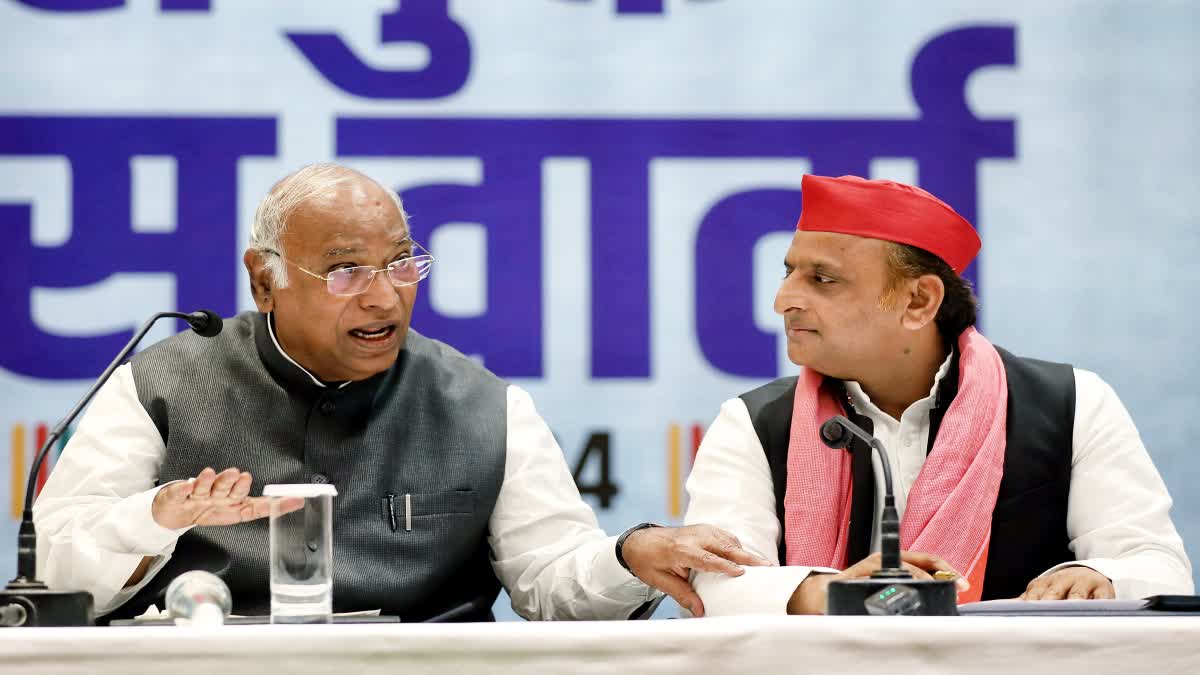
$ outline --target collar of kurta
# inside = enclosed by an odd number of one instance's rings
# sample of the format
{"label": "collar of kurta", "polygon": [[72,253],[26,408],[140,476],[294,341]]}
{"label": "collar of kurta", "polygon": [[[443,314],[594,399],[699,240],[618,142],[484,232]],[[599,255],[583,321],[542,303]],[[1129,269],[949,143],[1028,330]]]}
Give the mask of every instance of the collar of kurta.
{"label": "collar of kurta", "polygon": [[402,350],[396,363],[389,369],[364,380],[330,383],[323,382],[289,356],[275,338],[273,326],[273,315],[266,313],[258,313],[254,321],[254,336],[256,349],[266,369],[275,381],[291,393],[310,403],[318,401],[322,403],[331,402],[335,407],[331,410],[339,416],[369,410],[382,383],[397,373],[406,357],[406,351]]}
{"label": "collar of kurta", "polygon": [[[932,408],[936,406],[940,394],[944,388],[943,383],[949,373],[952,364],[957,365],[953,350],[951,350],[938,368],[928,396],[912,404]],[[887,416],[871,399],[859,382],[847,380],[842,382],[853,408],[876,411]],[[957,380],[957,368],[953,379]],[[953,389],[957,391],[957,381]]]}

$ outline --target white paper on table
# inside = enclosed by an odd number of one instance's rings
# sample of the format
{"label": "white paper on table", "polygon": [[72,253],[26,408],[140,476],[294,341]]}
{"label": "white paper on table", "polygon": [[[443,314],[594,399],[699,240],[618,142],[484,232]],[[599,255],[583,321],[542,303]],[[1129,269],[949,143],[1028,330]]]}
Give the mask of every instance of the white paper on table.
{"label": "white paper on table", "polygon": [[1075,613],[1097,614],[1108,612],[1135,612],[1146,608],[1151,603],[1146,599],[1120,600],[1038,600],[1030,601],[1011,599],[1002,599],[963,604],[957,608],[960,615],[1014,614],[1051,612],[1067,615]]}

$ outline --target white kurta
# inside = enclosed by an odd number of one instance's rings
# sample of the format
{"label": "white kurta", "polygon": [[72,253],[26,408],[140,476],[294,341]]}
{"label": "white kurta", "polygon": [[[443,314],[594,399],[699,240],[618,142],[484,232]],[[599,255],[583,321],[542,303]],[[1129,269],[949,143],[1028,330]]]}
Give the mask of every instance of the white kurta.
{"label": "white kurta", "polygon": [[[1076,369],[1076,411],[1073,430],[1072,467],[1066,527],[1077,563],[1090,567],[1112,580],[1118,598],[1138,598],[1156,594],[1192,594],[1193,586],[1190,563],[1169,514],[1171,499],[1142,442],[1130,416],[1111,387],[1092,372]],[[743,400],[736,398],[725,402],[702,442],[687,487],[690,502],[685,522],[711,524],[733,532],[746,548],[777,564],[781,531],[769,465]],[[910,405],[898,421],[875,406],[857,383],[847,382],[847,391],[857,412],[873,420],[874,432],[887,450],[892,469],[898,510],[902,518],[908,493],[924,465],[930,428],[929,416],[937,386],[948,368],[949,358],[940,369],[929,396]],[[746,568],[746,575],[734,578],[707,573],[695,574],[694,583],[709,616],[760,613],[784,613],[791,594],[815,567],[785,566],[766,568]],[[878,551],[883,482],[882,465],[873,457],[877,494],[871,550]]]}
{"label": "white kurta", "polygon": [[[38,576],[55,589],[88,590],[94,597],[98,616],[112,611],[129,599],[163,567],[186,529],[172,530],[159,526],[150,513],[158,474],[166,449],[159,432],[138,399],[131,367],[124,364],[98,393],[61,456],[34,507],[38,537]],[[615,556],[615,540],[599,528],[594,512],[582,501],[558,444],[525,390],[509,385],[507,392],[507,451],[503,483],[488,526],[494,571],[511,597],[514,610],[528,619],[623,619],[644,602],[659,595],[619,565]],[[121,588],[145,555],[157,558],[139,585]]]}

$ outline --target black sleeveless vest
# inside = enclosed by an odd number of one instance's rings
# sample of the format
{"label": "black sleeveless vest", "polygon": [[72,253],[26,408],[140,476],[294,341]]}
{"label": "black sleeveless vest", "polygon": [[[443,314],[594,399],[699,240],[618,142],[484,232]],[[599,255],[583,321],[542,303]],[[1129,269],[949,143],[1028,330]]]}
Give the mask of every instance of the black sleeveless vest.
{"label": "black sleeveless vest", "polygon": [[[1075,408],[1075,382],[1072,366],[1019,357],[997,347],[1006,372],[1008,386],[1007,431],[1004,471],[992,520],[992,530],[982,600],[1017,597],[1032,579],[1057,564],[1074,560],[1066,528]],[[784,511],[789,435],[797,377],[781,378],[742,395],[770,466],[781,533],[786,526]],[[853,447],[852,471],[855,490],[851,508],[848,559],[857,562],[869,553],[875,507],[875,488],[869,448],[860,443]],[[940,383],[930,415],[929,450],[932,446],[943,416],[957,392],[959,378],[948,375]],[[848,409],[847,416],[870,432],[871,420]],[[779,546],[780,561],[786,560],[786,534],[781,535]],[[957,352],[952,358],[949,374],[958,373]]]}
{"label": "black sleeveless vest", "polygon": [[[376,609],[416,622],[469,603],[473,609],[458,620],[488,621],[500,587],[490,563],[487,526],[503,480],[506,455],[507,384],[452,348],[410,330],[396,363],[387,371],[343,387],[321,387],[276,349],[263,314],[249,312],[225,320],[222,334],[208,340],[187,332],[160,342],[131,359],[138,397],[167,445],[158,482],[190,478],[208,466],[220,470],[233,465],[254,475],[251,494],[258,495],[267,483],[334,483],[333,610],[339,612]],[[267,521],[262,519],[232,526],[195,528],[182,535],[170,560],[136,595],[103,620],[136,616],[154,602],[162,610],[166,586],[182,572],[198,569],[214,572],[230,586],[235,614],[264,615],[270,611]]]}

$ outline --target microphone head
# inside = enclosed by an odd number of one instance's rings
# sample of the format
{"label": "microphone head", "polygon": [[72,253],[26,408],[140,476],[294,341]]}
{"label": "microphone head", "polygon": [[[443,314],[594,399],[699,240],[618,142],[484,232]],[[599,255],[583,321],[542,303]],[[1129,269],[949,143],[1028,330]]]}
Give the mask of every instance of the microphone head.
{"label": "microphone head", "polygon": [[824,422],[820,428],[820,432],[821,440],[829,447],[835,449],[847,448],[851,444],[852,436],[846,428],[840,422],[839,417],[836,416]]}
{"label": "microphone head", "polygon": [[211,310],[203,309],[191,313],[187,320],[192,330],[200,335],[204,337],[213,337],[221,332],[223,325],[223,321],[221,317]]}
{"label": "microphone head", "polygon": [[173,619],[196,619],[199,613],[213,612],[212,608],[217,607],[221,616],[228,616],[232,607],[230,590],[223,580],[210,572],[199,570],[194,570],[182,574],[171,581],[168,586],[165,598],[165,606]]}

